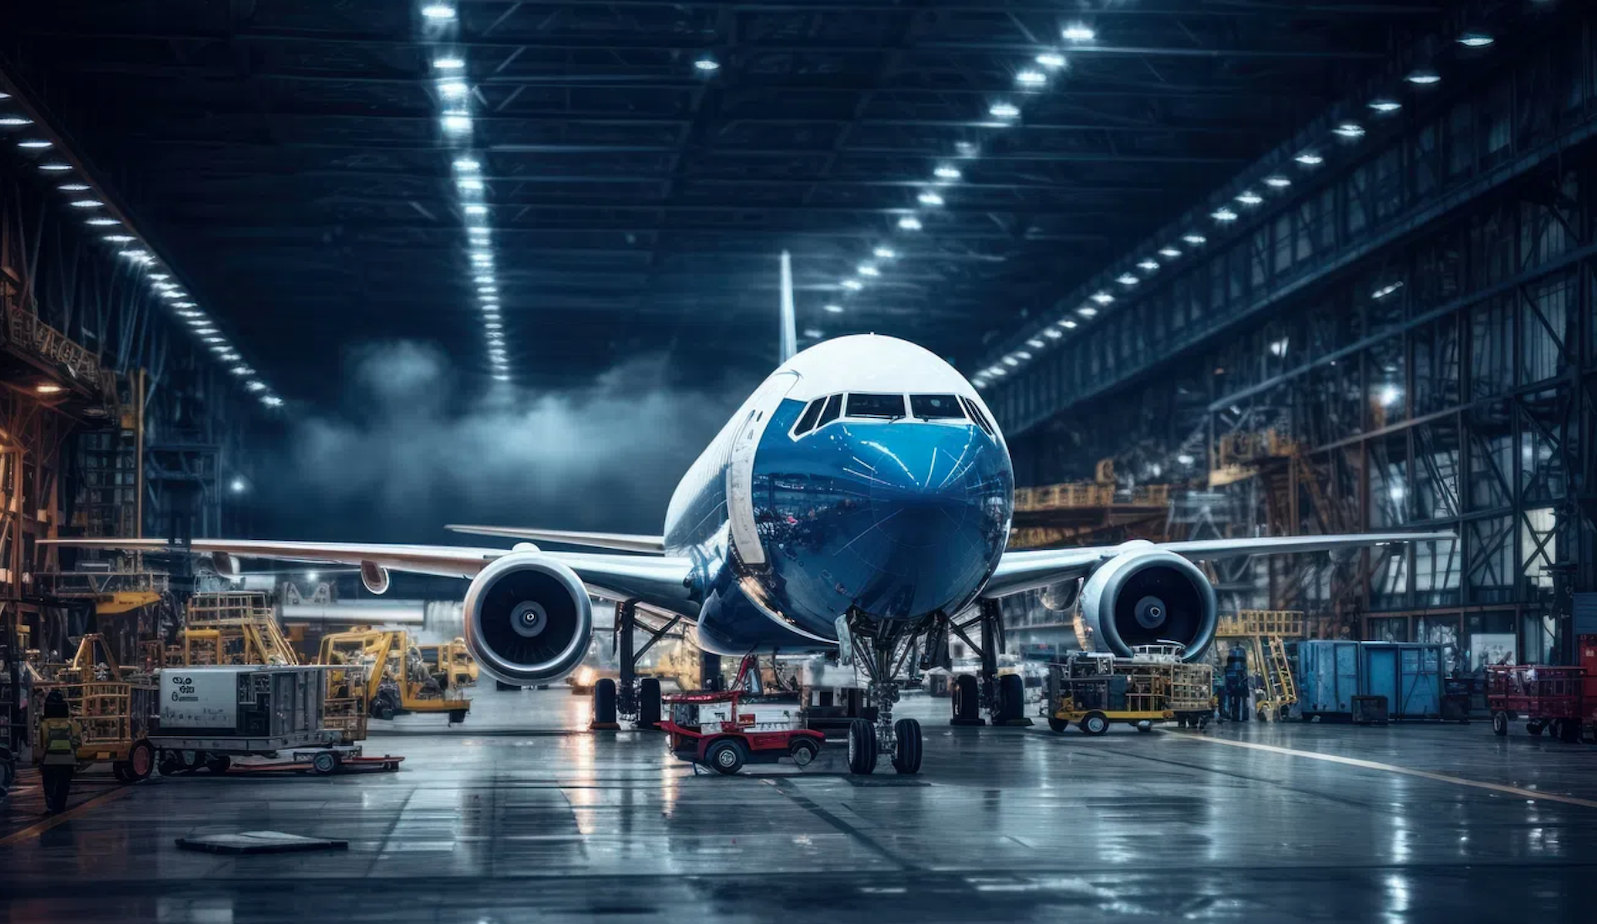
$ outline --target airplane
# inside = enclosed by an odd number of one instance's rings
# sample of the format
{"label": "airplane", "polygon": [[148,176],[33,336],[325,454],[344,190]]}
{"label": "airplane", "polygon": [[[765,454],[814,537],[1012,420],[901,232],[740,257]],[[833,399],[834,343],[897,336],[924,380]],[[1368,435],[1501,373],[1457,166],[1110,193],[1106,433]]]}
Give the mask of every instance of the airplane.
{"label": "airplane", "polygon": [[[356,565],[369,591],[384,593],[392,570],[468,579],[463,608],[465,638],[482,671],[514,685],[546,684],[567,676],[583,661],[593,629],[592,597],[691,620],[702,648],[716,655],[839,653],[863,672],[877,721],[856,720],[849,729],[850,771],[870,774],[881,754],[901,773],[920,772],[922,734],[915,719],[891,719],[899,681],[916,652],[922,667],[945,662],[952,619],[974,608],[997,623],[1001,598],[1036,590],[1062,607],[1078,605],[1095,643],[1125,657],[1142,645],[1176,643],[1189,661],[1202,657],[1214,637],[1219,613],[1215,589],[1197,563],[1244,556],[1354,550],[1384,544],[1453,538],[1451,533],[1398,533],[1205,540],[1030,551],[1008,550],[1015,479],[1006,441],[978,390],[945,360],[911,342],[872,334],[837,337],[797,351],[789,263],[782,254],[781,365],[747,398],[684,475],[669,502],[661,535],[635,535],[492,526],[452,526],[456,531],[518,540],[512,548],[195,538],[189,551],[211,555],[223,573],[237,573],[239,557]],[[150,551],[168,549],[165,539],[57,539],[56,545]],[[544,551],[539,541],[575,546],[589,551]]]}

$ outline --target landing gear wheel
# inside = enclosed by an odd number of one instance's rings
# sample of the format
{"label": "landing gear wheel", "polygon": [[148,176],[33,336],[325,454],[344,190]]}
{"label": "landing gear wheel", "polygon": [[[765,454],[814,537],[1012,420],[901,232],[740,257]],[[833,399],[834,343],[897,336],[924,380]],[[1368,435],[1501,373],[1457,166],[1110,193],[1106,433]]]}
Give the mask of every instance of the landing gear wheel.
{"label": "landing gear wheel", "polygon": [[1024,711],[1024,679],[1016,674],[1007,674],[998,678],[999,705],[998,714],[994,718],[996,724],[1002,724],[1021,719]]}
{"label": "landing gear wheel", "polygon": [[1506,736],[1508,732],[1508,715],[1504,712],[1494,712],[1491,717],[1491,723],[1493,732],[1498,736]]}
{"label": "landing gear wheel", "polygon": [[141,740],[134,743],[130,750],[128,759],[126,763],[129,782],[139,782],[148,778],[155,771],[156,755],[154,747],[146,740]]}
{"label": "landing gear wheel", "polygon": [[806,767],[818,757],[820,750],[819,746],[814,739],[807,737],[797,737],[790,742],[789,749],[789,755],[795,764],[801,768]]}
{"label": "landing gear wheel", "polygon": [[919,722],[913,719],[900,719],[894,723],[894,732],[896,740],[896,750],[892,760],[893,767],[900,775],[913,775],[919,772],[922,761],[922,731]]}
{"label": "landing gear wheel", "polygon": [[1050,716],[1047,720],[1050,728],[1057,733],[1063,733],[1068,729],[1069,725],[1068,721]]}
{"label": "landing gear wheel", "polygon": [[978,684],[974,676],[967,674],[954,676],[951,686],[952,724],[961,725],[976,725],[981,724]]}
{"label": "landing gear wheel", "polygon": [[229,769],[231,765],[231,760],[229,756],[225,755],[215,755],[205,759],[204,765],[208,771],[214,774],[225,774]]}
{"label": "landing gear wheel", "polygon": [[594,707],[593,720],[595,726],[614,726],[617,720],[617,691],[616,680],[609,678],[604,678],[597,681],[594,687],[593,700]]}
{"label": "landing gear wheel", "polygon": [[848,732],[848,764],[850,772],[857,775],[868,775],[874,772],[878,754],[878,746],[875,728],[868,720],[856,719],[851,722]]}
{"label": "landing gear wheel", "polygon": [[744,751],[741,743],[734,739],[722,739],[711,744],[706,753],[706,761],[717,772],[724,775],[733,775],[741,770],[745,761]]}
{"label": "landing gear wheel", "polygon": [[312,756],[311,763],[312,770],[319,775],[330,775],[337,769],[338,763],[333,753],[328,752],[320,752]]}
{"label": "landing gear wheel", "polygon": [[641,729],[656,729],[661,719],[662,704],[660,679],[655,678],[644,678],[639,682],[638,695],[638,719],[635,727]]}
{"label": "landing gear wheel", "polygon": [[1538,737],[1542,735],[1546,727],[1543,722],[1526,722],[1526,730],[1530,735]]}
{"label": "landing gear wheel", "polygon": [[1107,719],[1101,712],[1092,712],[1085,715],[1079,724],[1082,731],[1086,734],[1094,736],[1106,734],[1109,724]]}

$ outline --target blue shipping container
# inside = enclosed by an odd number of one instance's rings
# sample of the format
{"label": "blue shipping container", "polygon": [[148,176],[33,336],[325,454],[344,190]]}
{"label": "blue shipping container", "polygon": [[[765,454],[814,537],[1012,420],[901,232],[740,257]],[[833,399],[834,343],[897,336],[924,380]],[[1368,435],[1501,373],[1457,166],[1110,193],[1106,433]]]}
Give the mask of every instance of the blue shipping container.
{"label": "blue shipping container", "polygon": [[1391,719],[1440,719],[1440,705],[1443,688],[1441,646],[1432,644],[1312,640],[1299,643],[1299,710],[1304,716],[1351,717],[1354,696],[1385,696]]}

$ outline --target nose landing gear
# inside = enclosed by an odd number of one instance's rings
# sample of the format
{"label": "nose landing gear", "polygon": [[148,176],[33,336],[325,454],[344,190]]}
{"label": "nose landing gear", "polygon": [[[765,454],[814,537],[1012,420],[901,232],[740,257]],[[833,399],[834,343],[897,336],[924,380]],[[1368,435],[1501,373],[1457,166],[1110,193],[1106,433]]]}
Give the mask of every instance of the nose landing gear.
{"label": "nose landing gear", "polygon": [[912,775],[920,772],[922,761],[922,734],[919,722],[913,719],[892,720],[892,710],[899,697],[899,678],[908,660],[916,651],[918,639],[933,626],[934,618],[910,621],[880,621],[853,613],[838,622],[844,623],[843,661],[857,664],[867,676],[866,696],[876,708],[876,722],[858,718],[849,725],[849,771],[857,776],[874,773],[879,756],[886,755],[899,775]]}

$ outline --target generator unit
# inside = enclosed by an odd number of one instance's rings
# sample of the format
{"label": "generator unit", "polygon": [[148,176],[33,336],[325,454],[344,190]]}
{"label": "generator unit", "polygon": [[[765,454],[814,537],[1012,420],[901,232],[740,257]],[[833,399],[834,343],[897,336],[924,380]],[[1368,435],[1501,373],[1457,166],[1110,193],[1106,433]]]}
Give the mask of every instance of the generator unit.
{"label": "generator unit", "polygon": [[325,691],[325,668],[314,666],[219,665],[167,668],[160,673],[159,735],[166,736],[277,738],[316,735],[322,731]]}

